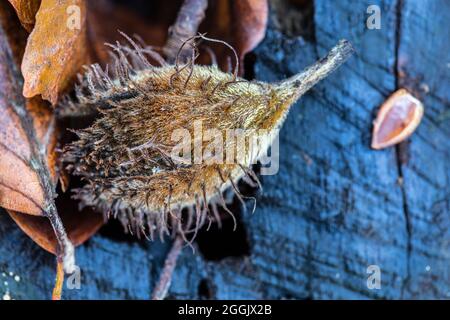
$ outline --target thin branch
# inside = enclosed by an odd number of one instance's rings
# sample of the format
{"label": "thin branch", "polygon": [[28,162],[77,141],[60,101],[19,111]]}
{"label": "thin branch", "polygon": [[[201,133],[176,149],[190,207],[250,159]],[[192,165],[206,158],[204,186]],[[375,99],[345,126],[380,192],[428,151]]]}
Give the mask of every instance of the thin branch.
{"label": "thin branch", "polygon": [[[52,112],[51,118],[44,136],[42,141],[41,142],[41,146],[40,151],[44,159],[46,159],[49,145],[51,141],[52,135],[56,134],[55,133],[56,119],[54,114]],[[46,163],[48,167],[48,163],[46,161]]]}
{"label": "thin branch", "polygon": [[57,211],[55,204],[51,203],[43,212],[44,216],[48,218],[53,229],[58,243],[57,254],[58,261],[61,261],[63,266],[64,272],[71,274],[75,271],[75,250],[74,246],[68,237],[61,219]]}
{"label": "thin branch", "polygon": [[[199,26],[205,16],[205,12],[208,4],[208,0],[185,0],[179,12],[175,23],[170,27],[167,42],[163,48],[163,52],[168,63],[173,64],[175,61],[180,45],[190,38],[196,35]],[[184,61],[191,55],[192,46],[186,46],[180,54],[181,60]]]}
{"label": "thin branch", "polygon": [[64,271],[62,262],[58,260],[56,274],[55,285],[52,294],[52,300],[61,300],[62,291],[64,280]]}
{"label": "thin branch", "polygon": [[162,272],[158,282],[152,293],[152,300],[163,300],[166,296],[172,280],[172,275],[175,268],[178,257],[181,252],[183,247],[184,241],[181,235],[177,235],[174,241],[171,249],[169,253],[166,258]]}

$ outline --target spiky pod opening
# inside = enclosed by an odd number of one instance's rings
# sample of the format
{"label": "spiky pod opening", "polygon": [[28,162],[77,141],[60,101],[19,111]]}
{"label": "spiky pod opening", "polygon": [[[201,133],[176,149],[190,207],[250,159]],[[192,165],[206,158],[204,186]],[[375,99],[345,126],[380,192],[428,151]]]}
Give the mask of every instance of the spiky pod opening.
{"label": "spiky pod opening", "polygon": [[[148,232],[151,239],[157,230],[161,236],[169,231],[169,225],[174,232],[184,233],[192,228],[195,232],[207,219],[217,219],[217,205],[222,205],[229,213],[223,195],[224,190],[231,188],[242,201],[242,197],[236,185],[242,177],[252,184],[259,182],[251,167],[267,150],[282,124],[291,105],[307,90],[348,58],[352,51],[350,44],[344,41],[331,51],[328,57],[300,74],[275,85],[238,78],[235,74],[222,72],[215,66],[195,65],[195,55],[184,65],[167,65],[157,53],[147,48],[143,48],[128,38],[132,48],[119,44],[113,45],[114,71],[110,74],[95,64],[88,69],[76,90],[76,100],[67,99],[59,109],[61,116],[75,116],[98,112],[98,117],[90,127],[77,132],[79,139],[66,147],[63,158],[71,172],[84,178],[88,182],[80,189],[76,190],[76,196],[83,205],[95,207],[105,214],[117,217],[130,231],[138,234]],[[180,160],[171,153],[179,142],[172,139],[174,132],[184,130],[192,139],[187,141],[194,151],[189,157]],[[217,129],[223,137],[223,157],[217,161],[216,150],[209,154],[211,142],[201,137],[210,129]],[[243,144],[234,139],[226,139],[226,130],[243,130],[246,137],[254,137],[258,130],[265,129],[267,134]],[[200,163],[196,162],[196,145],[204,159]],[[159,62],[160,66],[151,66],[146,55]],[[187,221],[182,221],[182,209],[188,209]],[[202,123],[199,132],[195,132],[195,123]],[[233,154],[228,158],[227,151],[232,150]]]}

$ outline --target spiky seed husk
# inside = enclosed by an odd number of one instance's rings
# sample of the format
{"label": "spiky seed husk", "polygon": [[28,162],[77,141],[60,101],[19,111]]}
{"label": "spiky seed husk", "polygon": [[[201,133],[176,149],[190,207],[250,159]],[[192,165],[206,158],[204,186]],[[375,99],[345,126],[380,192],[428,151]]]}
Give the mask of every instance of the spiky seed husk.
{"label": "spiky seed husk", "polygon": [[[195,231],[210,215],[208,206],[223,205],[227,210],[223,192],[230,188],[240,197],[237,183],[243,176],[254,183],[257,179],[250,166],[269,148],[273,138],[278,132],[292,104],[308,89],[334,69],[350,55],[352,50],[348,42],[341,42],[327,58],[300,74],[277,84],[246,80],[221,71],[215,66],[196,65],[192,59],[183,66],[166,65],[156,53],[132,43],[133,49],[118,43],[112,46],[115,52],[115,68],[113,77],[96,65],[89,67],[78,88],[76,101],[66,100],[60,110],[62,116],[75,116],[97,112],[99,116],[91,126],[77,132],[79,139],[66,147],[63,158],[72,174],[82,176],[88,182],[80,189],[76,190],[76,196],[83,205],[95,207],[105,214],[115,216],[133,232],[139,233],[147,231],[152,239],[155,230],[161,234],[169,232],[168,221],[173,229],[181,231],[194,226]],[[236,157],[233,163],[190,163],[174,160],[170,152],[177,143],[172,140],[172,134],[178,129],[187,129],[195,145],[194,124],[200,121],[203,131],[214,128],[225,134],[227,129],[243,129],[248,136],[263,129],[270,133],[263,139],[257,140],[251,149],[233,141],[224,146],[224,150],[235,150]],[[182,223],[181,210],[189,208],[191,223]],[[158,67],[150,65],[144,54],[149,54],[162,64]],[[201,141],[202,153],[208,148],[208,141]]]}

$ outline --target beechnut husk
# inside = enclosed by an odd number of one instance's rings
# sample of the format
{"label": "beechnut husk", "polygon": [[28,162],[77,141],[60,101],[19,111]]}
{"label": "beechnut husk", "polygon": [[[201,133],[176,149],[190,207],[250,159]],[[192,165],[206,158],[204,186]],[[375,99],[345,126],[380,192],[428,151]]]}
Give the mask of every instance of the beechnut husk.
{"label": "beechnut husk", "polygon": [[[232,73],[223,72],[215,65],[208,66],[195,64],[195,56],[181,63],[168,64],[155,52],[127,37],[129,45],[117,43],[111,46],[114,59],[108,72],[96,64],[89,67],[76,90],[76,98],[68,98],[61,104],[60,117],[74,117],[94,114],[97,118],[90,127],[75,132],[79,139],[65,147],[63,160],[72,174],[83,178],[84,186],[74,191],[82,205],[94,207],[108,217],[117,217],[131,233],[147,235],[152,240],[155,234],[162,236],[166,233],[179,233],[183,235],[197,229],[207,221],[218,220],[217,206],[221,206],[231,214],[223,194],[227,190],[232,190],[242,201],[243,197],[237,186],[241,178],[251,184],[260,183],[251,166],[270,148],[273,137],[277,135],[291,107],[305,92],[344,62],[353,52],[352,46],[345,40],[340,41],[326,57],[297,75],[277,83],[268,83],[257,81],[248,81]],[[215,129],[223,134],[223,156],[216,157],[217,149],[211,150],[211,141],[197,141],[194,124],[201,124],[202,130]],[[225,139],[225,131],[238,129],[247,134],[265,130],[268,134],[246,148],[235,140]],[[173,157],[173,150],[182,140],[192,153],[178,157]],[[181,136],[174,142],[174,132],[185,132],[189,138]],[[203,162],[195,159],[199,147]],[[157,62],[160,66],[151,65],[147,57]],[[230,149],[234,154],[230,162]]]}

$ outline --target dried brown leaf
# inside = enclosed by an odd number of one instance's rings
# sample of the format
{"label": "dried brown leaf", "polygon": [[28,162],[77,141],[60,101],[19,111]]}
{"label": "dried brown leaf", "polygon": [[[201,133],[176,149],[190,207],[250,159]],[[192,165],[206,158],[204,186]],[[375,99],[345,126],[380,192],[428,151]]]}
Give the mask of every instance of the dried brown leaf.
{"label": "dried brown leaf", "polygon": [[[56,144],[56,135],[53,116],[47,105],[39,98],[34,98],[26,101],[24,106],[11,107],[14,101],[9,100],[7,95],[2,94],[0,98],[0,109],[3,113],[0,122],[0,206],[10,210],[14,210],[34,215],[41,215],[46,201],[46,196],[39,176],[42,169],[34,166],[36,148],[31,146],[30,135],[35,137],[40,144],[39,148],[45,148],[45,158],[48,171],[51,176],[51,183],[55,184],[57,177],[55,168],[56,164],[55,148]],[[0,79],[0,90],[5,93],[8,89],[5,85],[7,81]],[[32,119],[32,123],[20,117],[17,113],[23,112],[27,114],[26,119]],[[0,71],[4,67],[0,66]],[[8,90],[17,90],[17,88]]]}
{"label": "dried brown leaf", "polygon": [[107,63],[110,58],[108,54],[109,48],[104,43],[115,43],[115,41],[124,41],[118,30],[120,30],[129,35],[139,35],[145,43],[155,46],[160,46],[164,45],[168,28],[175,18],[178,7],[176,2],[166,3],[155,1],[152,4],[158,12],[140,13],[125,5],[119,5],[107,0],[96,0],[87,3],[88,13],[88,22],[90,43],[95,54],[95,62]]}
{"label": "dried brown leaf", "polygon": [[[69,238],[75,247],[80,245],[93,236],[104,223],[102,215],[96,213],[89,209],[85,209],[79,213],[77,210],[77,203],[69,198],[67,194],[62,201],[59,201],[57,205],[60,216]],[[51,253],[56,254],[58,245],[53,229],[48,219],[44,217],[34,216],[28,215],[13,211],[7,210],[10,216],[24,232],[40,246]]]}
{"label": "dried brown leaf", "polygon": [[29,32],[31,32],[34,26],[35,22],[35,16],[40,6],[41,0],[9,0],[9,1],[16,11],[18,17],[23,27]]}
{"label": "dried brown leaf", "polygon": [[[41,215],[50,197],[43,188],[45,183],[54,184],[57,178],[55,169],[56,156],[54,151],[56,143],[56,135],[53,115],[47,104],[38,98],[25,100],[21,95],[22,83],[22,78],[17,64],[18,60],[16,56],[21,52],[20,45],[14,42],[14,47],[10,47],[11,37],[5,31],[4,24],[9,21],[4,20],[6,11],[2,10],[0,32],[0,115],[0,175],[0,206],[13,210],[35,215]],[[5,30],[14,31],[14,27],[10,26]]]}
{"label": "dried brown leaf", "polygon": [[4,32],[4,36],[5,38],[1,41],[6,41],[10,49],[11,49],[14,62],[19,66],[21,62],[27,39],[28,33],[21,27],[16,13],[13,7],[10,3],[6,2],[0,1],[0,25]]}
{"label": "dried brown leaf", "polygon": [[[217,0],[219,1],[209,2],[209,7],[207,11],[206,18],[200,29],[201,32],[206,32],[210,38],[214,38],[223,40],[229,43],[236,49],[241,63],[240,74],[243,75],[243,57],[250,51],[254,49],[263,38],[266,30],[268,15],[268,4],[267,0],[243,0],[239,1],[225,0]],[[225,69],[229,68],[231,54],[228,49],[223,46],[212,46],[217,56],[219,64]]]}
{"label": "dried brown leaf", "polygon": [[241,1],[233,1],[233,11],[234,31],[235,38],[233,42],[241,58],[247,53],[255,48],[264,37],[267,23],[268,13],[268,5],[267,1],[261,0],[245,0]]}
{"label": "dried brown leaf", "polygon": [[43,0],[36,16],[36,24],[28,39],[21,67],[24,78],[23,95],[30,98],[41,93],[43,99],[50,101],[53,105],[57,103],[59,96],[68,86],[76,73],[80,71],[81,66],[89,62],[89,49],[86,32],[86,7],[85,0]]}

